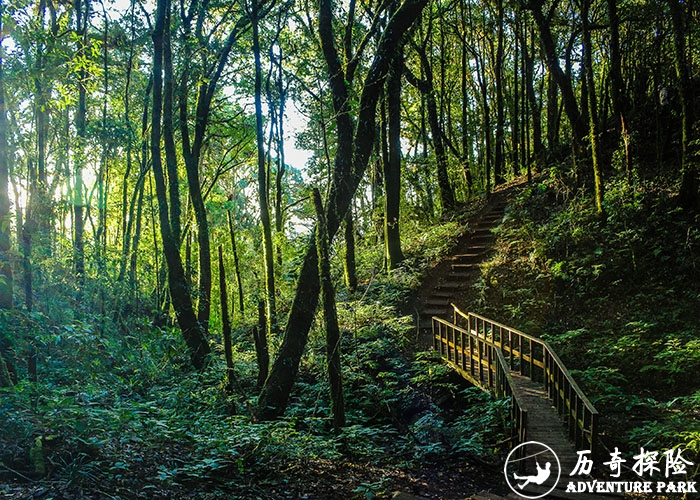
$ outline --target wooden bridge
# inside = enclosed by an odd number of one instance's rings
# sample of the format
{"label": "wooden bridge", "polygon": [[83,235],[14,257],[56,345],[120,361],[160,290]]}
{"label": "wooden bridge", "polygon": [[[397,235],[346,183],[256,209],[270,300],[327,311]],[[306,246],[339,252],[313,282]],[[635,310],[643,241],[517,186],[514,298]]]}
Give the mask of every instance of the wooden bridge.
{"label": "wooden bridge", "polygon": [[433,316],[434,348],[466,379],[475,385],[500,397],[511,397],[514,434],[519,442],[534,438],[528,431],[528,408],[523,399],[523,395],[539,388],[544,403],[556,410],[568,430],[568,436],[578,450],[596,451],[598,412],[584,394],[553,349],[547,342],[473,313],[464,313],[453,305],[454,317],[452,322]]}
{"label": "wooden bridge", "polygon": [[[460,375],[476,386],[499,397],[510,397],[511,442],[514,449],[518,444],[534,441],[545,444],[553,449],[559,460],[562,479],[575,469],[578,457],[577,451],[590,450],[593,457],[597,456],[598,412],[582,391],[552,347],[545,341],[474,313],[461,311],[453,302],[464,302],[464,291],[479,275],[479,264],[489,252],[493,236],[492,230],[502,219],[506,205],[505,195],[492,201],[474,223],[472,229],[460,243],[454,255],[445,262],[442,281],[431,285],[417,318],[418,329],[432,337],[433,346]],[[529,452],[521,446],[518,465],[527,470],[535,470],[535,459],[526,460]],[[559,489],[546,497],[569,498],[565,492]],[[579,494],[576,498],[584,500],[587,496]],[[560,489],[569,481],[559,482]],[[428,323],[420,318],[432,317]]]}
{"label": "wooden bridge", "polygon": [[596,455],[598,412],[577,384],[553,349],[547,342],[474,313],[461,312],[453,303],[453,317],[451,321],[438,317],[432,317],[434,347],[460,375],[476,386],[499,397],[510,397],[513,446],[530,441],[546,444],[553,449],[559,459],[562,476],[570,474],[575,468],[578,456],[576,451],[591,450],[592,457]]}

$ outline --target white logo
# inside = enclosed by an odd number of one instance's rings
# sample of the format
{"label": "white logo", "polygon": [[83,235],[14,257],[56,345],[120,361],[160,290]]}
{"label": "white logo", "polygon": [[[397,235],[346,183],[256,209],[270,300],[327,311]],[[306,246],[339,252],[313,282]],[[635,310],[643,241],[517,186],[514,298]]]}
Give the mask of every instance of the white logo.
{"label": "white logo", "polygon": [[558,483],[561,475],[561,466],[558,458],[554,451],[546,445],[535,441],[531,441],[521,444],[514,448],[508,455],[504,468],[504,472],[507,483],[512,491],[523,498],[536,499],[544,497],[554,490]]}

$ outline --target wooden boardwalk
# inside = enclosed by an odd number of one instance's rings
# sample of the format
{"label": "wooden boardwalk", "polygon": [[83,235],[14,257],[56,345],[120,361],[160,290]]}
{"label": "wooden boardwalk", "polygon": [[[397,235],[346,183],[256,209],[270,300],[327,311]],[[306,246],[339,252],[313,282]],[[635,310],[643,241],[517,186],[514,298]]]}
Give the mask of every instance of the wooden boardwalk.
{"label": "wooden boardwalk", "polygon": [[[521,472],[515,471],[519,476],[537,474],[537,464],[543,466],[547,461],[558,462],[559,486],[545,498],[576,498],[582,500],[602,497],[583,494],[565,494],[565,488],[569,481],[587,480],[591,478],[570,475],[577,465],[578,451],[590,450],[593,457],[596,453],[598,413],[576,383],[551,346],[539,339],[473,313],[462,312],[454,303],[462,290],[478,278],[479,264],[489,252],[493,236],[491,229],[501,221],[506,204],[504,199],[500,199],[485,210],[466,242],[452,258],[449,270],[444,280],[424,299],[422,313],[417,319],[420,330],[429,334],[434,347],[458,373],[475,385],[499,397],[509,396],[511,400],[511,427],[513,448],[522,443],[531,442],[541,443],[554,450],[557,460],[547,451],[533,451],[538,445],[517,448],[518,455],[513,457]],[[541,486],[527,485],[528,495],[546,494],[557,479],[553,475]],[[509,477],[514,473],[509,468]]]}

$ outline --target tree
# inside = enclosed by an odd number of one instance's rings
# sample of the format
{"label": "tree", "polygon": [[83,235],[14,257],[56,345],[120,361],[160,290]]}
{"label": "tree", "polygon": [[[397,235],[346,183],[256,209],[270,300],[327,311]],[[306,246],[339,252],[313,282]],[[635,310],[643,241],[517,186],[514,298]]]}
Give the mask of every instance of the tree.
{"label": "tree", "polygon": [[[75,125],[77,142],[75,150],[74,169],[75,182],[73,194],[74,230],[74,266],[77,285],[77,299],[78,303],[82,302],[83,293],[85,285],[85,243],[84,239],[85,219],[84,208],[85,210],[83,171],[86,165],[87,135],[87,95],[88,73],[86,65],[82,65],[78,70],[77,90],[78,94],[78,108],[75,115]],[[87,59],[87,52],[89,47],[88,28],[90,16],[90,0],[76,0],[74,8],[75,12],[75,32],[78,39],[78,48],[77,53],[83,58]]]}
{"label": "tree", "polygon": [[584,69],[587,86],[589,125],[589,140],[591,147],[592,165],[594,178],[595,196],[597,212],[600,216],[604,216],[604,209],[603,205],[604,191],[601,169],[600,147],[598,137],[598,107],[593,66],[591,34],[589,16],[590,0],[581,0],[581,14],[583,25],[584,51]]}
{"label": "tree", "polygon": [[254,92],[256,127],[257,159],[258,193],[260,212],[260,218],[263,231],[263,246],[264,268],[268,333],[276,330],[276,301],[274,263],[274,253],[272,237],[272,229],[269,204],[269,194],[266,156],[264,146],[262,99],[262,71],[259,29],[260,13],[258,1],[252,0],[251,15],[255,77]]}
{"label": "tree", "polygon": [[693,144],[694,123],[695,121],[689,64],[686,52],[686,36],[685,19],[682,2],[678,0],[668,0],[670,7],[673,31],[674,58],[681,109],[681,183],[679,195],[681,205],[693,209],[700,209],[700,198],[698,174],[698,146]]}
{"label": "tree", "polygon": [[[328,71],[337,128],[337,143],[331,188],[325,212],[327,224],[329,242],[333,239],[347,210],[368,164],[376,133],[376,108],[384,80],[389,70],[391,56],[402,41],[404,35],[417,19],[427,0],[406,0],[391,18],[382,33],[359,94],[359,108],[352,111],[348,85],[353,81],[356,67],[364,49],[359,50],[346,59],[348,63],[344,69],[336,47],[333,29],[333,10],[330,0],[322,0],[320,4],[319,21],[319,36]],[[272,419],[282,414],[286,407],[308,336],[319,299],[320,283],[318,272],[318,258],[316,246],[313,239],[308,244],[296,286],[296,291],[285,329],[283,340],[269,376],[259,396],[256,412],[257,419]],[[347,26],[352,26],[355,17],[350,17]],[[353,111],[357,118],[353,124]]]}
{"label": "tree", "polygon": [[6,109],[3,58],[3,46],[4,34],[3,29],[4,3],[0,8],[0,309],[12,309],[14,302],[13,298],[14,292],[12,267],[10,262],[11,240],[11,220],[9,190],[8,125]]}
{"label": "tree", "polygon": [[326,330],[326,352],[331,398],[331,411],[333,422],[333,428],[337,434],[341,428],[345,426],[345,415],[342,377],[340,355],[340,331],[338,323],[334,286],[332,282],[329,247],[329,243],[323,206],[320,193],[316,187],[313,191],[314,202],[318,219],[316,230],[316,243],[319,265],[319,275],[321,283],[321,292]]}
{"label": "tree", "polygon": [[564,109],[571,125],[575,152],[580,155],[586,133],[586,124],[581,115],[570,77],[562,70],[559,61],[555,40],[551,30],[551,20],[555,13],[556,3],[547,14],[543,12],[544,0],[530,0],[527,7],[531,12],[539,33],[546,64],[550,75],[561,93],[563,101]]}
{"label": "tree", "polygon": [[407,79],[422,92],[426,100],[431,137],[436,159],[437,174],[443,214],[451,212],[455,207],[455,195],[449,176],[447,165],[447,157],[444,145],[444,133],[440,124],[436,95],[433,82],[434,78],[432,67],[428,58],[426,47],[430,37],[427,35],[421,46],[414,47],[420,58],[424,79],[420,79],[407,71]]}
{"label": "tree", "polygon": [[388,270],[395,269],[404,258],[401,247],[400,228],[401,180],[401,95],[403,60],[403,51],[400,47],[394,55],[387,80],[386,91],[386,96],[388,116],[388,158],[383,162],[384,168],[383,178],[385,191],[384,204],[384,230],[385,256]]}
{"label": "tree", "polygon": [[161,147],[161,122],[163,111],[163,75],[164,41],[166,27],[166,13],[170,7],[170,0],[158,0],[156,9],[155,24],[152,37],[154,47],[153,60],[153,100],[151,118],[151,153],[152,169],[155,181],[160,225],[160,230],[168,273],[168,282],[171,297],[176,316],[184,338],[188,346],[192,363],[197,370],[205,367],[210,348],[205,336],[205,332],[195,315],[187,281],[177,243],[172,230],[168,205],[167,190],[162,164]]}

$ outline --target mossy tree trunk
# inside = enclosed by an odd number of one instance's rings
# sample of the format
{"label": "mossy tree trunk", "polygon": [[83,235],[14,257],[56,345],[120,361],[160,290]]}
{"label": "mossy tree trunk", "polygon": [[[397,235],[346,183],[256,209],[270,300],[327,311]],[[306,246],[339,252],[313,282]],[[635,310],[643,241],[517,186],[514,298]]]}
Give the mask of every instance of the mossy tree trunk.
{"label": "mossy tree trunk", "polygon": [[334,431],[339,432],[345,425],[345,413],[340,354],[340,342],[341,338],[337,315],[334,287],[332,283],[328,235],[324,211],[320,193],[315,187],[313,193],[317,216],[316,245],[317,249],[319,266],[319,274],[321,282],[321,295],[323,303],[324,317],[326,329],[326,344],[327,368],[329,377],[331,404],[331,411]]}
{"label": "mossy tree trunk", "polygon": [[591,149],[591,157],[594,180],[596,209],[599,216],[604,217],[605,213],[603,204],[604,198],[604,187],[602,179],[602,171],[600,149],[598,134],[598,114],[595,81],[593,67],[592,44],[589,17],[590,0],[581,0],[581,13],[583,24],[584,52],[584,71],[587,82],[588,111],[589,131],[589,141]]}
{"label": "mossy tree trunk", "polygon": [[268,180],[266,156],[264,148],[262,97],[262,77],[261,54],[259,31],[259,12],[258,0],[252,0],[252,10],[251,19],[253,39],[254,69],[255,74],[254,83],[254,93],[256,125],[257,162],[258,190],[260,217],[262,227],[265,291],[268,334],[277,331],[276,312],[276,299],[274,265],[274,252],[269,202],[269,184]]}
{"label": "mossy tree trunk", "polygon": [[[389,21],[381,36],[360,93],[356,127],[353,123],[348,84],[352,82],[359,58],[353,56],[347,60],[356,62],[344,70],[341,65],[333,30],[333,9],[331,0],[322,0],[320,5],[319,34],[328,70],[337,127],[337,144],[331,189],[326,209],[326,217],[329,242],[333,239],[348,209],[366,169],[375,143],[376,129],[375,117],[377,104],[389,67],[391,56],[402,41],[404,35],[419,16],[428,0],[407,0]],[[272,368],[258,399],[255,417],[263,420],[276,418],[285,411],[318,304],[320,288],[318,272],[318,256],[314,237],[309,242],[296,286],[296,291],[286,325],[283,340]]]}
{"label": "mossy tree trunk", "polygon": [[167,188],[162,164],[161,141],[163,105],[163,67],[164,33],[166,29],[166,13],[170,6],[170,0],[158,0],[152,38],[154,46],[153,61],[153,77],[154,81],[151,120],[151,161],[155,182],[161,235],[168,275],[168,284],[172,303],[178,323],[190,352],[191,362],[196,369],[203,369],[206,365],[210,349],[204,332],[195,314],[189,289],[177,242],[174,237],[171,227]]}
{"label": "mossy tree trunk", "polygon": [[404,258],[401,247],[400,228],[401,180],[401,164],[402,160],[401,145],[401,93],[403,58],[403,50],[399,49],[394,55],[387,80],[386,95],[388,122],[388,158],[384,163],[384,186],[385,190],[384,205],[384,236],[386,267],[390,270],[395,269]]}
{"label": "mossy tree trunk", "polygon": [[9,190],[9,174],[8,135],[8,124],[6,111],[4,78],[2,36],[2,10],[0,10],[0,309],[12,309],[14,304],[13,296],[14,292],[12,267],[10,261],[11,239],[11,220]]}

